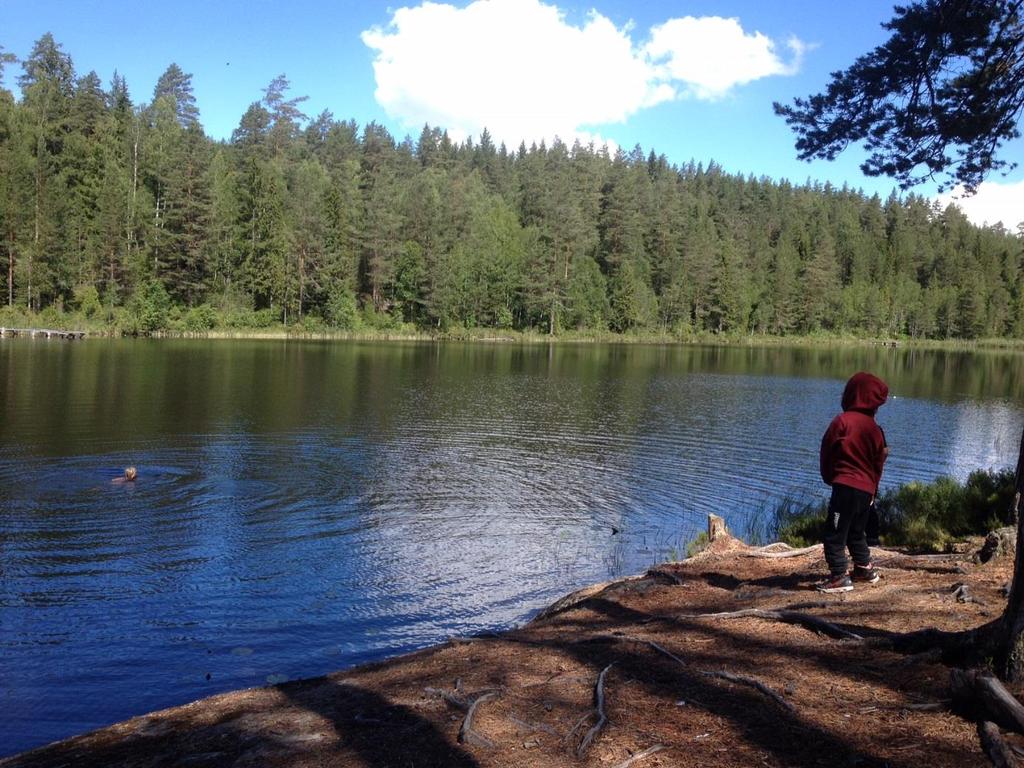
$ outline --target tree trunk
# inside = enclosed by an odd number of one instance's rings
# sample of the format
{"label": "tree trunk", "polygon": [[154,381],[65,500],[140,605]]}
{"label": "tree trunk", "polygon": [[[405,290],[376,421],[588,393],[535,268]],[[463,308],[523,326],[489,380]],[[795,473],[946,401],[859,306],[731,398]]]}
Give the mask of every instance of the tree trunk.
{"label": "tree trunk", "polygon": [[[1014,574],[1007,606],[1005,610],[996,643],[998,654],[1002,662],[1002,677],[1011,682],[1024,682],[1024,528],[1018,522],[1017,531],[1017,547],[1015,555]],[[1022,434],[1016,477],[1016,495],[1015,506],[1019,500],[1024,479],[1024,434]]]}
{"label": "tree trunk", "polygon": [[41,233],[41,198],[43,185],[42,170],[42,153],[44,146],[42,132],[42,127],[37,140],[35,175],[35,183],[33,246],[29,254],[27,268],[28,309],[32,311],[33,277],[33,260],[39,257]]}
{"label": "tree trunk", "polygon": [[126,259],[130,265],[132,248],[135,237],[135,225],[136,203],[138,185],[139,163],[139,145],[141,129],[139,122],[136,120],[132,152],[132,184],[129,193],[129,207],[126,224]]}
{"label": "tree trunk", "polygon": [[299,251],[298,282],[299,280],[298,293],[298,317],[300,323],[302,321],[303,313],[303,308],[305,288],[305,249],[303,246]]}
{"label": "tree trunk", "polygon": [[12,233],[9,239],[8,250],[8,306],[13,308],[14,265],[15,267],[14,250],[14,237]]}
{"label": "tree trunk", "polygon": [[1019,518],[1019,510],[1022,493],[1022,487],[1024,487],[1024,433],[1022,435],[1015,475],[1015,494],[1012,513],[1012,522],[1017,525]]}

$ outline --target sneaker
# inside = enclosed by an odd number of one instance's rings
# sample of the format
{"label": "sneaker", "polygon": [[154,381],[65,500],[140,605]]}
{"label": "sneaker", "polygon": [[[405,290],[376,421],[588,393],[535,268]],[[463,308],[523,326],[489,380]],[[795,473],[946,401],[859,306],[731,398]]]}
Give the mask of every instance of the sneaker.
{"label": "sneaker", "polygon": [[824,593],[838,593],[852,591],[854,587],[851,579],[847,574],[836,576],[832,576],[816,585],[817,590]]}
{"label": "sneaker", "polygon": [[866,583],[877,583],[880,579],[880,577],[871,564],[864,566],[855,565],[852,574],[852,581]]}

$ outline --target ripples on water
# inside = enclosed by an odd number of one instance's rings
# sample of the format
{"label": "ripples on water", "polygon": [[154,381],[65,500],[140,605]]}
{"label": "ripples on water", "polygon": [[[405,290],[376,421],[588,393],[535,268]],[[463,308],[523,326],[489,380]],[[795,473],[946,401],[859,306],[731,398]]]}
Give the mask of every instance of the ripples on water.
{"label": "ripples on water", "polygon": [[[787,350],[764,351],[596,347],[525,348],[173,342],[96,342],[76,346],[4,341],[0,346],[3,430],[0,434],[0,755],[139,713],[238,687],[315,674],[429,644],[450,635],[509,626],[576,586],[641,569],[682,550],[710,512],[722,513],[739,532],[784,496],[825,495],[816,474],[819,435],[836,411],[844,375],[865,366],[889,378],[896,396],[879,414],[894,449],[885,476],[889,484],[1012,463],[1019,433],[1020,362],[1014,356],[972,359],[848,352],[846,357]],[[110,484],[129,462],[141,470],[136,484]]]}

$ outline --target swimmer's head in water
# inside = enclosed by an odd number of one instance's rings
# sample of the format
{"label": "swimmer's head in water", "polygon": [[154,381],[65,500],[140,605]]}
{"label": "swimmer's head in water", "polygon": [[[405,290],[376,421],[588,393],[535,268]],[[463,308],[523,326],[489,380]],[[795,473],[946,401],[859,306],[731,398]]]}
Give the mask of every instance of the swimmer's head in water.
{"label": "swimmer's head in water", "polygon": [[130,481],[134,481],[137,475],[137,471],[134,466],[130,466],[124,469],[124,476],[125,480]]}

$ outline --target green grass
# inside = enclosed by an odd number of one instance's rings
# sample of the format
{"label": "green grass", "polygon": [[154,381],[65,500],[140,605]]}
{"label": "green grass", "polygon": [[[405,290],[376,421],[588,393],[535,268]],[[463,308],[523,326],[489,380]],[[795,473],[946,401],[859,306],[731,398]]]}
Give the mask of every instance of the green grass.
{"label": "green grass", "polygon": [[[951,478],[941,477],[930,483],[911,482],[885,492],[877,500],[881,541],[886,545],[903,546],[915,551],[940,552],[947,550],[951,544],[973,535],[983,535],[994,529],[1011,524],[1011,508],[1014,495],[1014,471],[1005,470],[976,470],[962,484]],[[770,537],[797,547],[808,546],[821,541],[821,532],[827,510],[827,501],[803,502],[786,499],[777,506],[768,525]]]}
{"label": "green grass", "polygon": [[240,304],[227,301],[188,308],[171,304],[167,295],[157,288],[140,294],[124,306],[103,305],[93,291],[83,291],[73,304],[61,310],[51,306],[38,313],[22,307],[0,306],[0,326],[84,330],[94,335],[144,335],[219,338],[309,337],[347,339],[408,339],[535,343],[565,342],[587,343],[683,344],[751,347],[791,346],[798,347],[870,346],[897,341],[901,346],[929,349],[961,350],[980,349],[1024,350],[1024,339],[935,340],[902,338],[893,339],[839,332],[819,332],[802,335],[778,335],[698,332],[661,327],[618,333],[609,330],[561,329],[553,336],[539,329],[468,328],[453,326],[445,329],[427,328],[406,323],[388,314],[353,308],[342,326],[315,315],[305,315],[301,321],[282,323],[278,312],[267,309],[257,311]]}
{"label": "green grass", "polygon": [[710,541],[707,533],[702,531],[696,535],[693,539],[688,542],[686,548],[686,557],[688,558],[692,557],[706,549]]}

